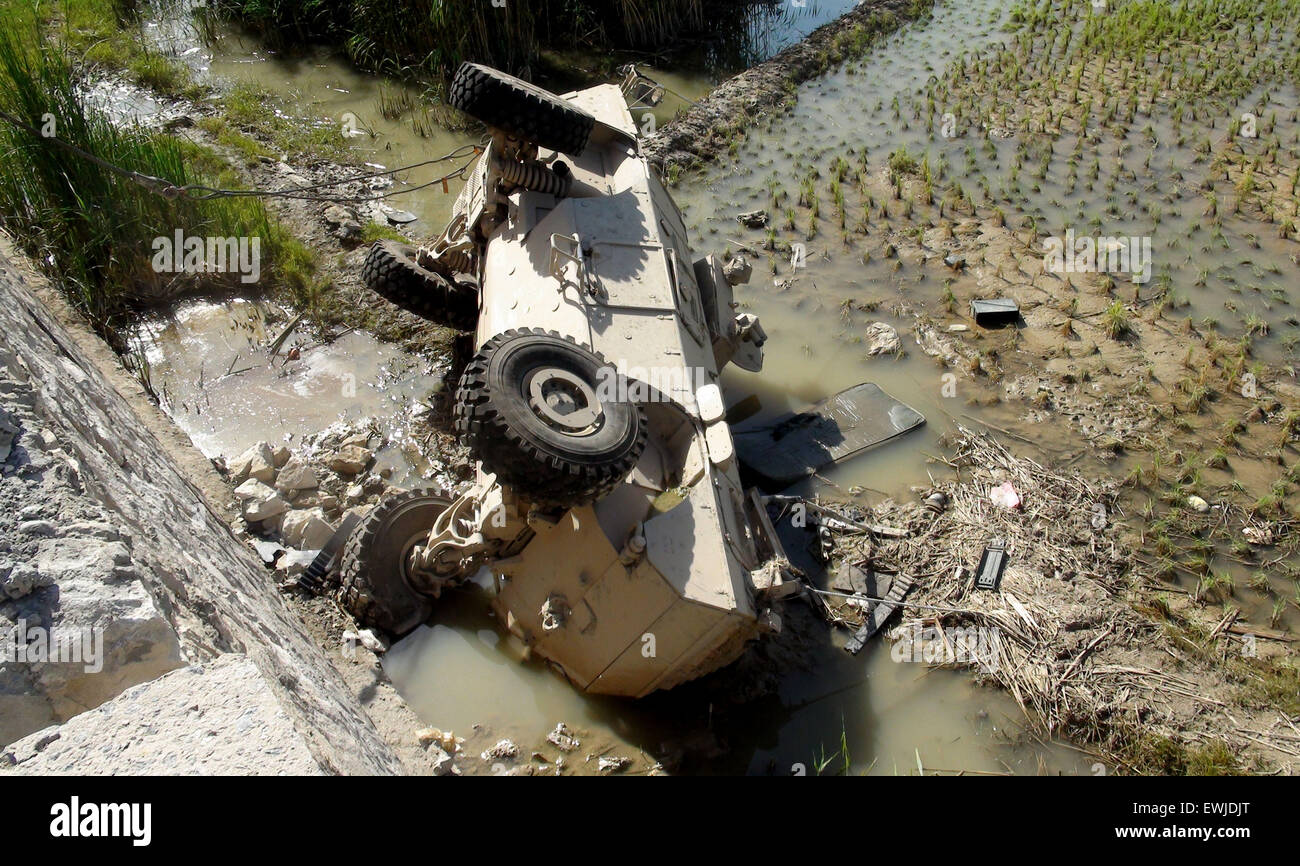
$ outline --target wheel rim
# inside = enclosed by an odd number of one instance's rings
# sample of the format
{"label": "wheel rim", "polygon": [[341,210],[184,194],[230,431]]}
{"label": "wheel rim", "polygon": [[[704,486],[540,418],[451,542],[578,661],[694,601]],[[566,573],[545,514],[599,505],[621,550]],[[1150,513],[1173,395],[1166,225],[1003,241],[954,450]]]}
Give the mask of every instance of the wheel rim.
{"label": "wheel rim", "polygon": [[536,417],[548,426],[567,435],[587,435],[599,429],[605,417],[604,408],[595,391],[587,382],[567,370],[556,367],[544,367],[532,373],[526,385],[529,406]]}
{"label": "wheel rim", "polygon": [[388,519],[388,532],[392,533],[396,528],[396,524],[404,518],[409,516],[411,512],[429,510],[429,514],[419,520],[422,525],[427,518],[427,526],[413,533],[403,541],[399,561],[399,573],[402,580],[408,587],[413,587],[411,561],[411,553],[416,546],[427,541],[429,532],[438,516],[449,506],[450,502],[441,496],[420,496],[406,503]]}

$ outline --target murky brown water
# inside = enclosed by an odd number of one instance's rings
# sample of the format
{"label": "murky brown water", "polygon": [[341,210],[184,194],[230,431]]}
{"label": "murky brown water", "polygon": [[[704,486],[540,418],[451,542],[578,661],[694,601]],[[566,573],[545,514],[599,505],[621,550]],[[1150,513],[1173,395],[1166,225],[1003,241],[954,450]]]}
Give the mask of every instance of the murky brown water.
{"label": "murky brown water", "polygon": [[[355,423],[372,418],[387,443],[376,455],[376,466],[392,468],[392,483],[406,487],[430,470],[419,457],[420,417],[429,409],[430,395],[447,368],[406,354],[360,331],[348,331],[325,345],[304,331],[292,333],[276,356],[268,357],[267,348],[293,317],[262,301],[234,300],[187,300],[168,313],[138,321],[131,339],[149,366],[149,380],[166,410],[206,456],[232,458],[259,441],[296,448],[302,435],[319,431],[337,422]],[[299,357],[287,359],[295,348]]]}

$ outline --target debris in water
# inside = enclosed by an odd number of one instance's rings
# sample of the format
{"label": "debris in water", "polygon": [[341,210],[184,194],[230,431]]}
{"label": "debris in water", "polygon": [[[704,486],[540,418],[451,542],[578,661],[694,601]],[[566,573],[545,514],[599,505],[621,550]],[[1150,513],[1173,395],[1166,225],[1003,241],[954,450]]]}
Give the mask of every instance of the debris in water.
{"label": "debris in water", "polygon": [[565,723],[561,722],[547,736],[546,740],[561,750],[560,751],[568,753],[577,749],[580,745],[580,741],[573,735],[574,733]]}
{"label": "debris in water", "polygon": [[1243,536],[1251,543],[1260,546],[1271,546],[1274,542],[1274,534],[1271,528],[1267,527],[1262,527],[1248,526],[1242,529]]}
{"label": "debris in water", "polygon": [[727,283],[733,286],[747,284],[752,276],[752,266],[744,256],[735,256],[723,266],[724,277]]}
{"label": "debris in water", "polygon": [[496,761],[516,758],[520,752],[518,748],[510,739],[501,739],[493,746],[481,753],[482,760],[487,761]]}
{"label": "debris in water", "polygon": [[625,769],[632,764],[631,759],[624,757],[615,756],[613,757],[600,757],[598,763],[598,771],[604,773],[618,773]]}
{"label": "debris in water", "polygon": [[874,322],[868,326],[863,336],[864,341],[867,345],[867,356],[874,356],[885,354],[898,355],[902,349],[901,340],[896,330],[888,324],[883,322]]}
{"label": "debris in water", "polygon": [[866,643],[888,620],[900,607],[900,603],[913,586],[912,578],[899,574],[891,580],[888,593],[879,601],[870,604],[861,627],[845,645],[845,650],[854,656],[863,649]]}

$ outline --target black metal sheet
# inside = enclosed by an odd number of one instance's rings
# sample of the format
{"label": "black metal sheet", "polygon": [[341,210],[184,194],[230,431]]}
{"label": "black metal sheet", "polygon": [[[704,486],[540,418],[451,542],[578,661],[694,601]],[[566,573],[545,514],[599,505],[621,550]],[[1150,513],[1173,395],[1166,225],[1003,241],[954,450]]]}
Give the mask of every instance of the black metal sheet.
{"label": "black metal sheet", "polygon": [[977,324],[986,327],[1014,323],[1019,320],[1020,314],[1018,303],[1013,299],[1001,298],[999,299],[979,299],[971,301],[971,313]]}
{"label": "black metal sheet", "polygon": [[919,412],[888,395],[873,383],[863,383],[840,392],[800,412],[792,413],[758,426],[742,425],[733,428],[738,456],[746,468],[768,486],[785,486],[807,477],[827,466],[850,458],[921,426],[926,420]]}

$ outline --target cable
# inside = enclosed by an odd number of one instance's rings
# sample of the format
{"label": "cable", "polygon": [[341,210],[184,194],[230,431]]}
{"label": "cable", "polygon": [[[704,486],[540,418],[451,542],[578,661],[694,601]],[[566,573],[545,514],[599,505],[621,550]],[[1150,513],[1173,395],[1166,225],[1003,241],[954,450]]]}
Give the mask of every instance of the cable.
{"label": "cable", "polygon": [[121,175],[169,198],[175,198],[183,192],[181,188],[164,179],[123,168],[107,161],[77,146],[62,140],[55,136],[46,136],[34,127],[0,110],[0,118],[19,128],[28,132],[40,140],[56,144],[85,159],[101,167]]}
{"label": "cable", "polygon": [[[365,173],[360,173],[332,181],[277,190],[235,190],[215,188],[197,184],[179,186],[165,179],[121,167],[57,137],[44,135],[37,128],[1,110],[0,119],[27,132],[39,140],[62,148],[105,169],[124,177],[169,200],[185,197],[193,201],[203,201],[226,197],[277,197],[301,200],[338,203],[375,201],[420,190],[436,184],[443,184],[445,189],[447,181],[463,177],[466,171],[484,149],[478,145],[464,145],[446,155],[405,166]],[[470,158],[455,171],[423,184],[372,196],[312,196],[305,193],[360,180],[389,175],[424,166],[457,159],[469,154]],[[193,195],[195,191],[203,195]]]}
{"label": "cable", "polygon": [[989,615],[988,611],[948,607],[938,605],[870,597],[862,594],[855,593],[851,594],[819,589],[808,585],[809,590],[819,595],[839,597],[849,599],[894,605],[907,608],[919,608],[942,611],[952,613]]}
{"label": "cable", "polygon": [[[190,185],[179,188],[182,194],[193,201],[201,201],[227,197],[276,197],[299,200],[338,203],[375,201],[420,190],[438,184],[446,185],[447,181],[464,177],[466,171],[475,160],[471,159],[455,171],[425,183],[371,196],[317,196],[301,193],[296,191],[319,189],[335,185],[340,182],[329,182],[316,185],[282,190],[236,190],[216,189],[199,185]],[[190,191],[207,192],[203,195],[189,195]],[[392,169],[398,171],[403,169]]]}

